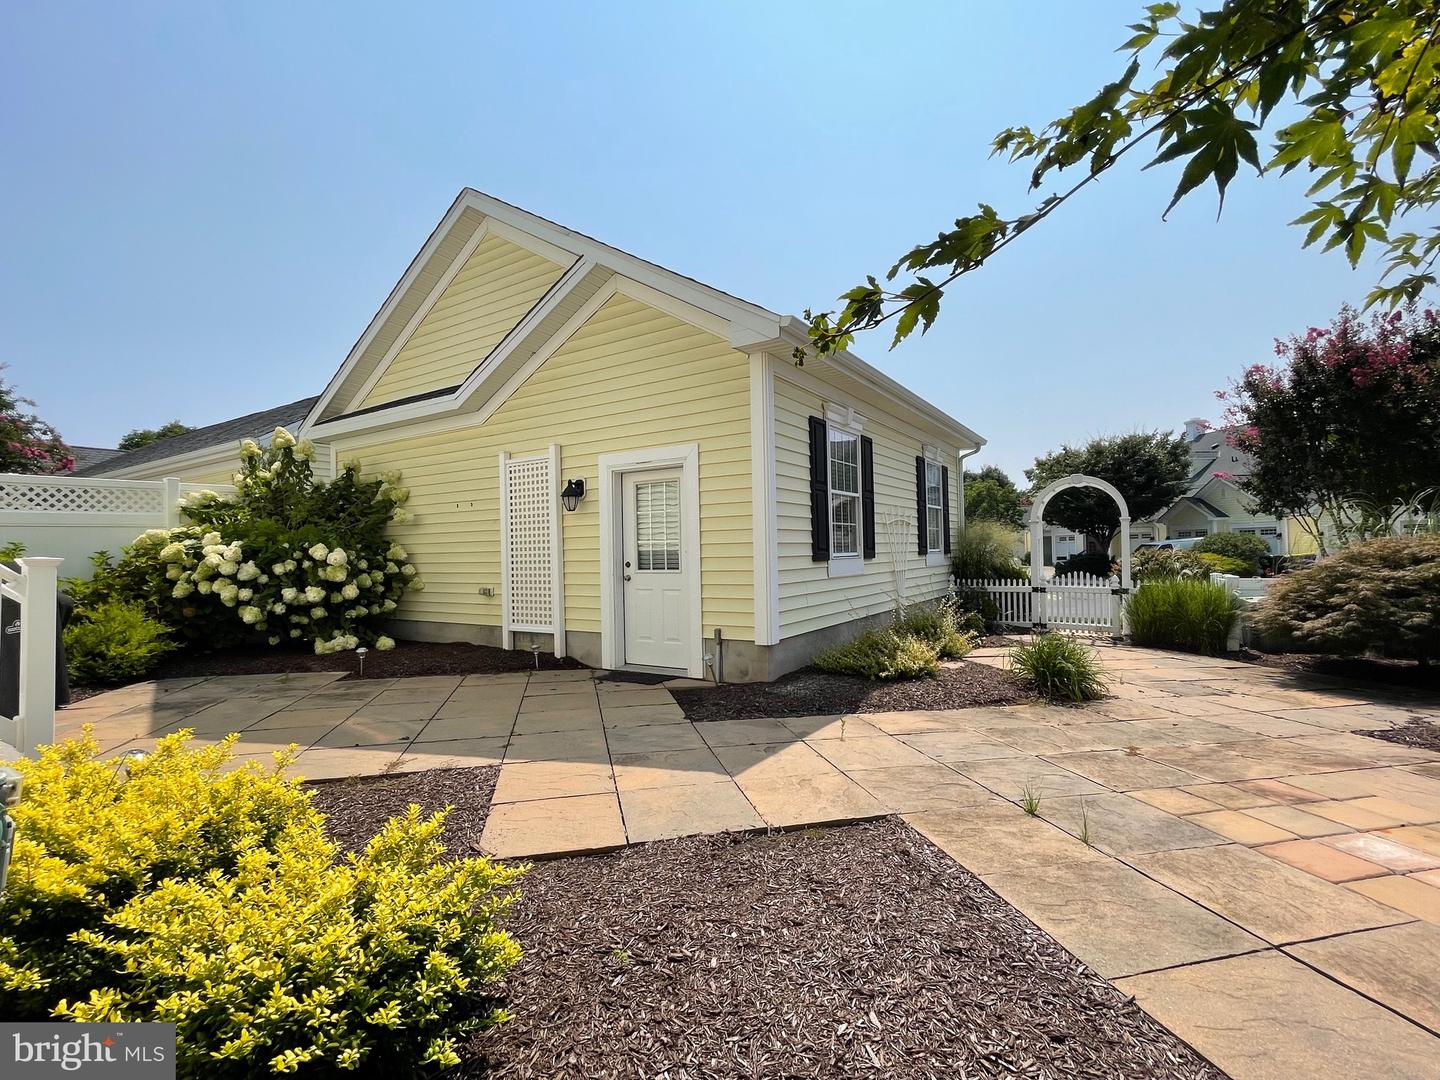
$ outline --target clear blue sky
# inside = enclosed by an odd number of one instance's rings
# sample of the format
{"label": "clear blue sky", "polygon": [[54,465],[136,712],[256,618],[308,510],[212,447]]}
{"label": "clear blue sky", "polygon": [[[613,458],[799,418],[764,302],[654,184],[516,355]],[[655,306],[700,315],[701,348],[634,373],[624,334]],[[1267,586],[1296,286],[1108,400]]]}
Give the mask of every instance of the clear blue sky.
{"label": "clear blue sky", "polygon": [[[11,3],[0,14],[0,198],[0,354],[10,378],[73,443],[111,445],[126,430],[176,418],[202,425],[319,391],[459,189],[471,185],[778,311],[819,307],[983,199],[1009,215],[1032,207],[1025,168],[987,159],[989,140],[1002,126],[1043,122],[1084,99],[1124,64],[1114,51],[1140,0],[1031,0],[1030,4],[926,3],[319,4]],[[937,328],[889,353],[881,336],[862,339],[855,350],[990,439],[980,459],[1017,473],[1043,450],[1097,433],[1167,425],[1217,411],[1212,392],[1250,363],[1270,357],[1273,337],[1328,320],[1342,302],[1362,299],[1372,280],[1336,256],[1302,251],[1290,221],[1302,208],[1303,182],[1237,178],[1218,224],[1213,193],[1194,196],[1162,222],[1174,172],[1123,167],[951,292]]]}

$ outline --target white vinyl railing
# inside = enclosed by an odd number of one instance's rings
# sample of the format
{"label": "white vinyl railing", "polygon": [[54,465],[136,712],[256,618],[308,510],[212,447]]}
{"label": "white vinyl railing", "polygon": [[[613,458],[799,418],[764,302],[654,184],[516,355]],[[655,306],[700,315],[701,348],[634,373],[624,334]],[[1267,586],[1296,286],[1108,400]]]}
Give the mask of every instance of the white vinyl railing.
{"label": "white vinyl railing", "polygon": [[18,699],[20,709],[14,717],[0,716],[0,744],[7,744],[27,755],[34,755],[39,745],[53,742],[56,694],[57,582],[61,559],[50,557],[27,557],[18,560],[19,570],[0,564],[0,596],[17,604],[21,610],[17,626],[14,619],[0,628],[8,642],[12,634],[19,637]]}
{"label": "white vinyl railing", "polygon": [[983,591],[994,601],[998,614],[996,621],[999,626],[1015,629],[1056,630],[1083,632],[1106,632],[1118,637],[1122,634],[1123,594],[1118,579],[1078,573],[1054,578],[1041,587],[1017,580],[970,580],[957,582],[957,589]]}
{"label": "white vinyl railing", "polygon": [[235,490],[232,486],[185,483],[173,477],[160,480],[119,480],[89,477],[0,474],[0,545],[19,544],[26,550],[65,558],[67,573],[82,577],[90,576],[90,556],[101,550],[116,556],[144,530],[154,528],[172,528],[182,523],[181,499],[194,492],[209,489],[225,495]]}

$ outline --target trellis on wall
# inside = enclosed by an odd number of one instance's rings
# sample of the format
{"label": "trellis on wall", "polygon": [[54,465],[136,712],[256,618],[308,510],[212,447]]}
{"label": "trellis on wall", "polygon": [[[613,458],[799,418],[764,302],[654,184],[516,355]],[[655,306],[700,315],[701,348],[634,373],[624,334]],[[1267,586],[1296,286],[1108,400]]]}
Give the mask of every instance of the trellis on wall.
{"label": "trellis on wall", "polygon": [[559,446],[554,444],[546,456],[512,457],[506,452],[499,454],[501,517],[502,629],[504,647],[512,648],[514,632],[553,633],[555,655],[564,656],[563,582],[561,564],[559,482]]}

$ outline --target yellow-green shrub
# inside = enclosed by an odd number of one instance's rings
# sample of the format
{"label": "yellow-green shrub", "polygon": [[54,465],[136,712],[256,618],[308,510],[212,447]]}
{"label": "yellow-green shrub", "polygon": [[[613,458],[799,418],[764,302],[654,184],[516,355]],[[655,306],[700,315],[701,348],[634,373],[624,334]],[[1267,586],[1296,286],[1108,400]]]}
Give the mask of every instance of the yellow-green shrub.
{"label": "yellow-green shrub", "polygon": [[424,1064],[452,1062],[454,1035],[495,1018],[483,1005],[485,988],[517,962],[519,948],[496,921],[513,899],[517,870],[478,859],[444,861],[439,841],[444,815],[422,820],[417,809],[391,821],[360,855],[341,860],[306,792],[275,770],[250,764],[226,773],[230,744],[191,751],[181,734],[163,739],[150,757],[130,767],[98,760],[91,738],[48,749],[39,761],[23,763],[26,796],[16,811],[18,835],[10,884],[0,901],[0,1014],[11,1018],[173,1022],[178,1026],[180,1074],[212,1076],[386,1068],[404,1073]]}
{"label": "yellow-green shrub", "polygon": [[935,645],[918,637],[898,633],[889,628],[867,630],[848,643],[825,650],[815,656],[813,665],[827,672],[884,680],[909,679],[933,676],[938,672],[939,649]]}
{"label": "yellow-green shrub", "polygon": [[[918,638],[933,645],[941,659],[959,659],[968,654],[974,647],[978,635],[975,631],[975,613],[960,611],[954,599],[945,599],[933,604],[917,604],[897,613],[894,628],[896,634]],[[983,619],[979,627],[983,630]]]}

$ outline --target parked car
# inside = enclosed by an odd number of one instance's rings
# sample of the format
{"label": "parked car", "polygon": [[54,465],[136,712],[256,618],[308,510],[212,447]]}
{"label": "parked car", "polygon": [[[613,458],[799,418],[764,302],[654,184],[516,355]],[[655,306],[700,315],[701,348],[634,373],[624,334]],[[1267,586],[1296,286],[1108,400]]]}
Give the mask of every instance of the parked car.
{"label": "parked car", "polygon": [[1200,536],[1190,538],[1149,541],[1137,544],[1132,548],[1132,553],[1144,550],[1188,550],[1192,549],[1205,538]]}

